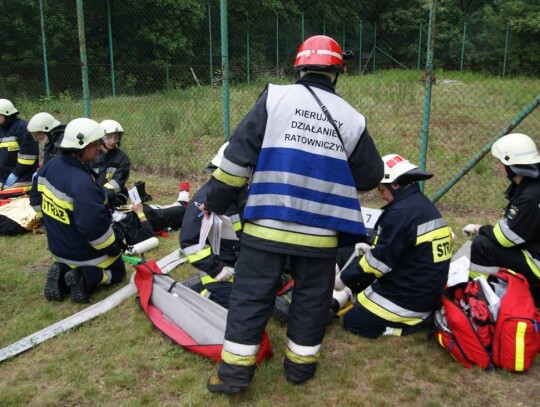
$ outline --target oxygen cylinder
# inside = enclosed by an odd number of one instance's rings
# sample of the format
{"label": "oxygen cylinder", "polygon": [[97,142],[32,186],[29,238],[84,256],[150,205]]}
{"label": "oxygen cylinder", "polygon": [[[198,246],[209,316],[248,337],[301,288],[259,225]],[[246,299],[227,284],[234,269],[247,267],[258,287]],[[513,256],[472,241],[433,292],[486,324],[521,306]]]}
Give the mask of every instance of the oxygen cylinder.
{"label": "oxygen cylinder", "polygon": [[159,245],[159,241],[156,237],[152,237],[129,247],[129,253],[132,254],[141,254],[153,249],[157,248]]}

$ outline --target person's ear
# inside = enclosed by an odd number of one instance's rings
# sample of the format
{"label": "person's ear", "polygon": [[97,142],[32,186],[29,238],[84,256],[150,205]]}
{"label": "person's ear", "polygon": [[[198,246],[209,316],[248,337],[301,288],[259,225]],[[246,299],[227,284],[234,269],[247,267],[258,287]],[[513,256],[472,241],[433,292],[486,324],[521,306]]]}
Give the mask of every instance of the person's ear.
{"label": "person's ear", "polygon": [[400,188],[400,185],[397,183],[391,183],[391,186],[393,190],[396,190]]}

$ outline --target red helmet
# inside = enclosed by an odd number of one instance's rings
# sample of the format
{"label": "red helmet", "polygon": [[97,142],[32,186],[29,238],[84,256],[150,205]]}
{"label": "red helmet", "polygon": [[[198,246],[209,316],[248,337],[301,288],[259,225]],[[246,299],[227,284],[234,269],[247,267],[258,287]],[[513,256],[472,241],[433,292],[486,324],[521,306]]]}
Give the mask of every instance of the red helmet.
{"label": "red helmet", "polygon": [[339,44],[333,39],[327,36],[321,35],[316,35],[305,40],[299,47],[294,65],[295,70],[309,69],[314,70],[332,72],[343,72],[343,53]]}

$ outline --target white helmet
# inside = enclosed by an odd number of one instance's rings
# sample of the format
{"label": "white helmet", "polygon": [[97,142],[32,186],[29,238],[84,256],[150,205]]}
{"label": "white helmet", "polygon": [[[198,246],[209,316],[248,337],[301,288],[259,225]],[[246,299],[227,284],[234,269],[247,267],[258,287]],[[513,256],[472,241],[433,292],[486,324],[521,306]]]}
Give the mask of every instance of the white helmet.
{"label": "white helmet", "polygon": [[60,148],[69,149],[81,150],[94,141],[102,139],[105,134],[105,130],[97,121],[86,118],[78,118],[69,122],[65,129],[64,136],[60,144]]}
{"label": "white helmet", "polygon": [[34,115],[30,120],[27,127],[28,131],[32,133],[39,132],[43,132],[48,133],[53,129],[61,124],[58,120],[57,120],[50,114],[46,112],[41,112]]}
{"label": "white helmet", "polygon": [[123,134],[124,133],[124,129],[123,128],[118,122],[114,120],[108,119],[109,120],[105,120],[100,123],[101,125],[105,130],[105,134],[115,133],[119,133]]}
{"label": "white helmet", "polygon": [[503,136],[494,143],[491,149],[491,153],[505,165],[523,165],[540,163],[540,155],[534,141],[527,135],[518,133],[514,133]]}
{"label": "white helmet", "polygon": [[15,107],[12,102],[7,99],[0,99],[0,114],[7,116],[9,116],[13,114],[18,113],[18,111]]}
{"label": "white helmet", "polygon": [[389,154],[382,157],[384,164],[384,175],[380,183],[386,184],[397,183],[403,185],[410,184],[410,183],[431,178],[433,174],[422,170],[417,166],[413,164],[408,160],[396,154]]}

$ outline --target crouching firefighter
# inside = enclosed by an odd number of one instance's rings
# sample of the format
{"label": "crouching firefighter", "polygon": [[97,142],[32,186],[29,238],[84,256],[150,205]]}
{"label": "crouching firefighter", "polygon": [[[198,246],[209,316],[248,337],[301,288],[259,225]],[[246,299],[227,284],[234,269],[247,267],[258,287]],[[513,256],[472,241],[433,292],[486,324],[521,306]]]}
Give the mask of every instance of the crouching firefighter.
{"label": "crouching firefighter", "polygon": [[[199,210],[199,205],[206,200],[209,183],[205,183],[197,192],[187,205],[180,233],[180,245],[190,264],[199,270],[200,282],[190,287],[196,291],[222,306],[228,308],[234,273],[234,268],[240,249],[240,240],[220,239],[220,254],[213,253],[211,246],[207,242],[199,252],[199,238],[203,216]],[[240,239],[242,234],[242,221],[241,217],[247,198],[247,189],[245,186],[237,198],[230,202],[223,214],[229,217],[232,221],[236,236]],[[223,155],[223,151],[228,143],[224,143],[204,171],[210,174],[220,165]]]}
{"label": "crouching firefighter", "polygon": [[106,204],[106,197],[102,187],[96,183],[89,166],[96,159],[100,146],[100,141],[104,136],[104,129],[98,122],[85,118],[79,118],[71,121],[66,127],[64,136],[60,144],[61,154],[43,166],[35,177],[30,199],[31,204],[46,226],[48,246],[55,262],[49,270],[45,287],[45,297],[49,300],[62,300],[64,295],[70,292],[72,299],[77,302],[88,302],[91,293],[101,284],[119,283],[125,276],[125,265],[120,256],[121,250],[112,228],[112,215]]}
{"label": "crouching firefighter", "polygon": [[[433,203],[421,191],[417,182],[433,177],[431,173],[422,170],[399,155],[391,154],[383,157],[385,171],[384,177],[378,187],[382,199],[388,203],[375,226],[376,233],[373,247],[366,243],[359,243],[356,248],[362,253],[359,262],[344,269],[336,279],[335,289],[339,290],[348,287],[357,295],[352,309],[345,314],[343,320],[344,328],[356,334],[370,338],[375,338],[382,335],[393,336],[402,336],[416,332],[424,326],[429,324],[431,315],[440,305],[440,296],[448,278],[449,265],[452,254],[452,232]],[[368,286],[369,275],[372,282]],[[358,293],[359,286],[363,290]]]}

